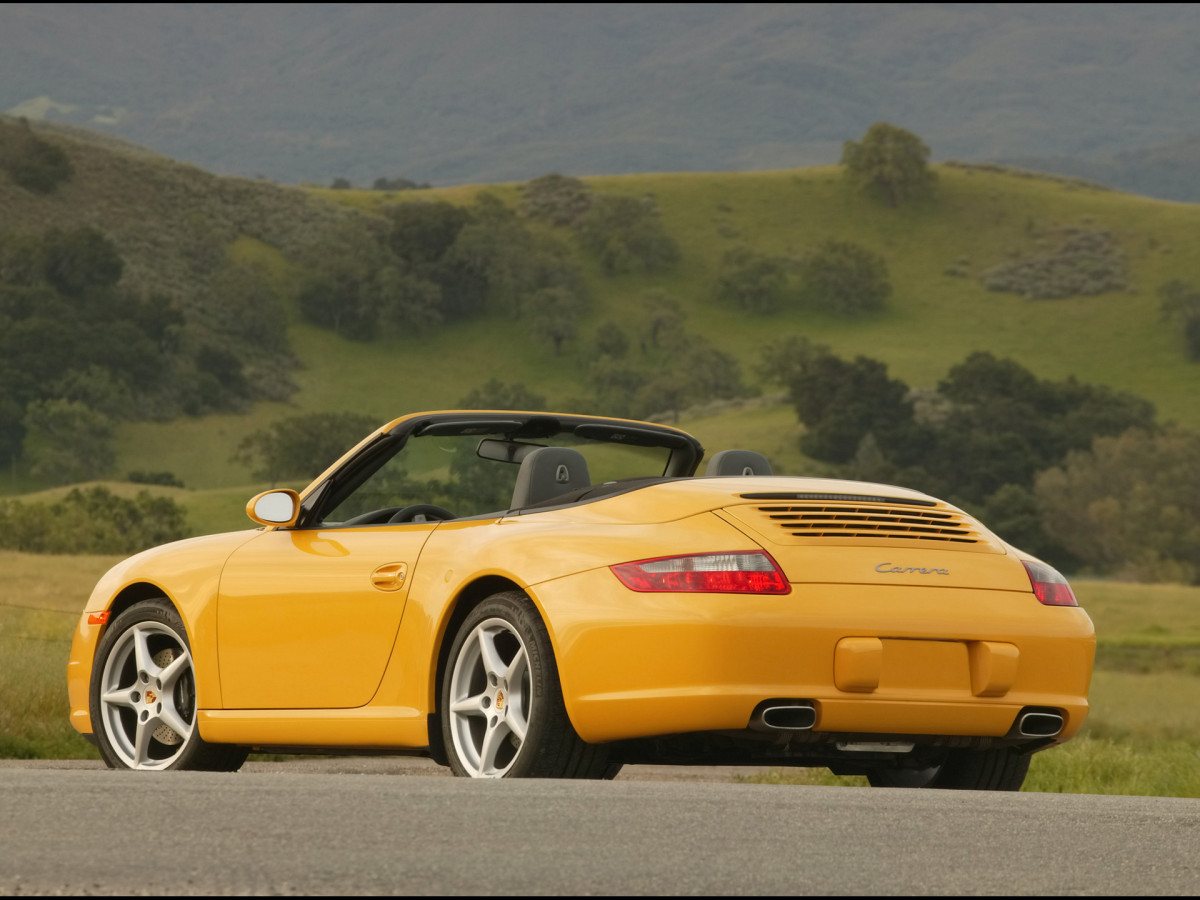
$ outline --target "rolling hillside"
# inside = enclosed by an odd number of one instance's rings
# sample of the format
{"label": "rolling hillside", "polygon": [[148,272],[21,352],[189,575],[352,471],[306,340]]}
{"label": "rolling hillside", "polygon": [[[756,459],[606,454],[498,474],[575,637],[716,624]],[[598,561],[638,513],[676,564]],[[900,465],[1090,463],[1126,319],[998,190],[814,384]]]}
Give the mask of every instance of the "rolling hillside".
{"label": "rolling hillside", "polygon": [[[847,189],[836,167],[744,173],[632,175],[587,179],[594,192],[655,197],[663,224],[682,249],[680,264],[667,274],[606,277],[578,250],[595,302],[562,357],[530,337],[522,321],[492,318],[450,326],[419,339],[400,337],[366,343],[349,341],[291,316],[288,337],[300,367],[292,374],[298,389],[287,403],[259,403],[247,413],[120,425],[116,473],[138,469],[174,472],[198,506],[223,510],[200,518],[220,522],[257,487],[245,468],[228,461],[242,437],[273,419],[303,412],[352,411],[385,420],[407,410],[447,407],[492,376],[524,384],[560,408],[584,394],[582,357],[603,321],[634,322],[648,288],[661,289],[684,305],[687,326],[741,361],[745,381],[766,394],[718,408],[692,410],[680,420],[710,447],[754,446],[777,458],[783,470],[811,470],[795,448],[796,416],[754,372],[766,341],[799,333],[848,357],[861,354],[887,363],[890,374],[915,387],[932,387],[972,351],[983,350],[1015,360],[1041,378],[1105,384],[1154,401],[1162,419],[1200,428],[1200,365],[1186,361],[1179,332],[1159,316],[1157,287],[1172,278],[1200,284],[1200,254],[1193,239],[1200,226],[1200,207],[1136,197],[1070,180],[982,168],[939,166],[935,196],[910,207],[889,209]],[[520,187],[514,183],[401,192],[309,190],[223,178],[155,156],[38,130],[69,149],[83,177],[48,197],[18,196],[10,185],[0,186],[4,230],[36,230],[67,221],[91,222],[106,230],[129,261],[130,277],[186,292],[187,269],[179,260],[192,223],[219,223],[228,255],[265,263],[285,288],[292,278],[291,245],[314,218],[372,217],[387,204],[437,199],[464,204],[484,189],[515,205]],[[883,312],[854,320],[797,309],[761,317],[714,301],[713,286],[723,254],[738,245],[795,260],[829,237],[853,241],[884,256],[895,292]],[[1093,296],[1035,300],[985,289],[978,275],[996,264],[1044,253],[1071,230],[1110,232],[1128,267],[1128,288]],[[199,491],[219,491],[224,499],[196,496]],[[16,480],[8,490],[37,487]]]}

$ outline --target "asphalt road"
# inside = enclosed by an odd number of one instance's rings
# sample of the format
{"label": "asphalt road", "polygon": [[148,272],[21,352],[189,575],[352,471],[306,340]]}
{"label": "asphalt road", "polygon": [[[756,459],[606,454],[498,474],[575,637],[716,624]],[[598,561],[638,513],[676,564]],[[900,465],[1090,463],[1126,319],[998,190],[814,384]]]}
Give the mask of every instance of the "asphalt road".
{"label": "asphalt road", "polygon": [[411,894],[479,895],[895,895],[1194,895],[1200,887],[1200,801],[1165,798],[770,786],[711,781],[730,772],[629,770],[615,782],[510,781],[482,782],[444,777],[426,764],[354,759],[340,762],[254,763],[237,774],[112,772],[91,764],[60,765],[6,762],[0,769],[0,895]]}

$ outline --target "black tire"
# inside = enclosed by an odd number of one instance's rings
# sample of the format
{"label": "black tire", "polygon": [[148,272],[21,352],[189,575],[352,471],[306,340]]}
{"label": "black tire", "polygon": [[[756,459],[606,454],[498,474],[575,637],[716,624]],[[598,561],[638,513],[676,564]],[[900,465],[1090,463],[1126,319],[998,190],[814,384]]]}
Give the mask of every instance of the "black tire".
{"label": "black tire", "polygon": [[899,764],[883,765],[867,774],[868,780],[873,787],[902,787],[1002,791],[1019,791],[1024,781],[1030,764],[1030,756],[1005,747],[984,750],[952,749],[944,752],[940,759],[923,768],[905,767]]}
{"label": "black tire", "polygon": [[577,735],[566,713],[556,664],[547,629],[530,599],[518,590],[491,595],[469,613],[455,635],[442,675],[439,708],[445,754],[455,775],[480,778],[523,777],[601,779],[614,777],[620,768],[604,745],[587,744]]}
{"label": "black tire", "polygon": [[209,744],[201,738],[196,720],[196,697],[194,668],[187,633],[176,610],[164,597],[138,602],[115,618],[99,641],[92,671],[89,706],[93,729],[103,761],[111,768],[129,769],[235,771],[244,763],[249,749],[231,745]]}

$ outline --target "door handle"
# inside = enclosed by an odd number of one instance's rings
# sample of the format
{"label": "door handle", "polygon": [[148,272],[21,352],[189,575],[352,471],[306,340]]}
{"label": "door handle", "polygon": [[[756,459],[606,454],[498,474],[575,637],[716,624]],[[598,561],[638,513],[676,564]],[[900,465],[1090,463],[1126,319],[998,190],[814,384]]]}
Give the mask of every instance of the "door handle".
{"label": "door handle", "polygon": [[370,577],[372,585],[379,590],[387,592],[398,591],[404,586],[407,573],[407,563],[401,562],[382,564],[372,572]]}

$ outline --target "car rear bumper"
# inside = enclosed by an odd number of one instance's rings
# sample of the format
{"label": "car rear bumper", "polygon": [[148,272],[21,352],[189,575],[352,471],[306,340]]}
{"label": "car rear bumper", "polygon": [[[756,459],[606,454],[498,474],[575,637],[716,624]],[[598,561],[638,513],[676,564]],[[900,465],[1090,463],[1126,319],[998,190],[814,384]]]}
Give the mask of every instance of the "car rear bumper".
{"label": "car rear bumper", "polygon": [[623,588],[606,568],[537,585],[533,591],[551,630],[568,712],[581,738],[595,742],[701,731],[747,729],[757,706],[769,699],[810,701],[814,709],[813,733],[898,734],[1000,738],[1010,734],[1019,715],[1029,707],[1057,710],[1064,720],[1056,741],[1075,735],[1086,716],[1095,642],[1093,625],[1083,609],[1042,607],[1031,592],[885,585],[793,584],[790,595],[635,593]]}

